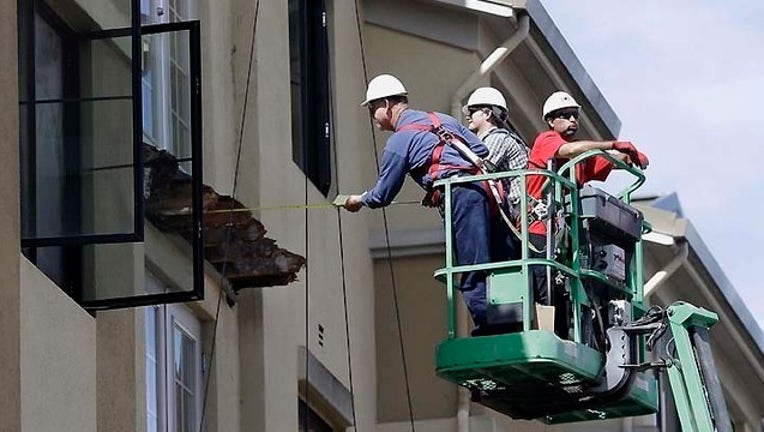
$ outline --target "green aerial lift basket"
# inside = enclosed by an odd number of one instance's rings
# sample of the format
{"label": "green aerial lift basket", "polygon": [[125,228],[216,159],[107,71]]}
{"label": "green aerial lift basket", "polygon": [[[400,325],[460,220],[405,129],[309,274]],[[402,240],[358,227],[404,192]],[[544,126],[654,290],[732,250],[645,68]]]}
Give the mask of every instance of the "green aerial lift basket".
{"label": "green aerial lift basket", "polygon": [[[637,318],[644,314],[643,297],[642,255],[640,233],[645,227],[640,213],[629,206],[630,195],[646,180],[641,172],[599,151],[590,151],[572,160],[557,171],[520,171],[444,179],[437,182],[445,190],[446,267],[435,272],[435,277],[446,284],[448,304],[448,338],[437,345],[436,374],[442,378],[470,390],[474,401],[514,418],[539,420],[551,424],[652,414],[658,412],[658,381],[652,373],[622,368],[615,370],[606,368],[607,354],[591,343],[591,326],[593,310],[602,313],[602,302],[614,302],[623,308],[622,315]],[[563,210],[568,224],[567,251],[542,259],[529,257],[527,229],[521,229],[522,255],[520,260],[456,267],[452,254],[451,193],[453,185],[481,180],[514,177],[521,179],[522,196],[526,197],[525,178],[529,174],[547,176],[547,199]],[[476,270],[486,271],[490,288],[488,296],[489,308],[501,306],[521,319],[521,331],[487,336],[457,338],[455,329],[457,277],[460,273]],[[567,339],[561,339],[554,331],[534,329],[535,308],[532,302],[530,265],[545,265],[566,280],[570,324]],[[606,157],[638,179],[616,198],[598,191],[592,199],[581,204],[574,166],[594,156]],[[632,223],[623,237],[633,236],[633,242],[619,243],[625,249],[618,249],[630,264],[621,281],[614,274],[592,265],[592,253],[586,254],[587,247],[600,253],[604,250],[588,247],[595,226],[603,224],[605,234],[618,236],[619,217],[638,217],[639,228],[635,237]],[[644,336],[640,336],[634,346],[622,348],[629,353],[630,364],[645,362]],[[608,370],[612,376],[623,371],[628,380],[624,385],[602,391]],[[521,226],[528,227],[528,203],[525,197],[520,206]],[[602,200],[617,200],[604,210],[615,210],[603,213]],[[601,303],[592,301],[592,292],[596,292]],[[610,346],[618,346],[618,341],[608,340]]]}
{"label": "green aerial lift basket", "polygon": [[596,408],[569,411],[553,415],[540,414],[572,403],[571,398],[580,394],[584,385],[595,384],[604,363],[603,354],[582,344],[560,339],[552,331],[532,330],[522,332],[499,335],[445,340],[438,346],[436,358],[436,374],[442,378],[471,390],[476,394],[482,393],[486,396],[476,400],[486,406],[515,418],[526,419],[536,418],[547,423],[561,423],[651,414],[657,412],[657,382],[653,377],[640,372],[628,392],[622,399],[602,404]]}

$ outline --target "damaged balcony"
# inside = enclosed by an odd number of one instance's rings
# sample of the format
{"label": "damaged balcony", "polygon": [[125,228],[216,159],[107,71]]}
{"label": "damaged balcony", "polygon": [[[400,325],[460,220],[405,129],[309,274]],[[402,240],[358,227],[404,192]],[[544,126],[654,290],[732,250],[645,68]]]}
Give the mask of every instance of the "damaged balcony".
{"label": "damaged balcony", "polygon": [[[235,291],[245,288],[287,285],[297,279],[297,272],[307,263],[304,257],[279,247],[273,239],[266,237],[267,230],[243,204],[229,196],[218,194],[211,186],[203,185],[202,192],[204,258],[223,275]],[[181,162],[165,151],[144,143],[143,150],[145,172],[144,191],[146,218],[162,232],[178,234],[188,241],[192,241],[193,234],[191,229],[192,207],[191,199],[192,179],[181,167]]]}

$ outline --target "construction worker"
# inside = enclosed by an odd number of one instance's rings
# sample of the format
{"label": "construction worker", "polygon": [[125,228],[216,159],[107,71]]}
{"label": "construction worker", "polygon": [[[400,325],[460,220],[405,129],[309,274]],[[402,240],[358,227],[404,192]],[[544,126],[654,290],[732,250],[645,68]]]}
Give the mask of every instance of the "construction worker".
{"label": "construction worker", "polygon": [[[393,75],[382,74],[369,81],[363,106],[368,107],[370,116],[379,129],[394,132],[387,141],[383,151],[379,177],[375,186],[362,194],[349,196],[343,205],[348,211],[357,212],[363,207],[377,208],[389,205],[401,188],[407,173],[428,193],[424,204],[441,205],[440,191],[433,189],[433,181],[459,174],[473,174],[478,171],[469,158],[444,141],[433,128],[440,124],[444,130],[465,144],[469,152],[478,159],[488,156],[488,150],[481,140],[454,118],[440,113],[429,113],[409,108],[406,87]],[[466,183],[453,186],[452,192],[452,216],[457,265],[479,264],[508,258],[496,256],[504,253],[501,246],[507,242],[492,243],[492,227],[499,224],[497,215],[491,216],[491,197],[482,183]],[[487,326],[486,311],[486,272],[465,272],[462,276],[459,288],[475,324],[474,334],[484,331]]]}
{"label": "construction worker", "polygon": [[[468,128],[482,140],[489,150],[489,156],[484,160],[491,164],[492,172],[500,172],[527,168],[529,150],[526,144],[508,125],[508,109],[506,101],[500,91],[492,87],[482,87],[475,90],[468,99],[467,104],[461,109],[468,123]],[[519,201],[521,193],[520,178],[506,178],[502,180],[509,203],[513,204]]]}
{"label": "construction worker", "polygon": [[[542,109],[542,116],[548,126],[549,130],[538,135],[530,152],[528,169],[547,169],[549,161],[553,161],[555,171],[568,160],[588,151],[596,149],[608,151],[616,158],[627,163],[636,165],[644,169],[650,164],[648,158],[635,147],[633,143],[626,141],[608,141],[574,140],[578,129],[581,107],[570,94],[562,91],[558,91],[551,94],[545,102]],[[544,201],[543,192],[546,177],[539,175],[529,175],[527,179],[527,192],[529,196],[530,206],[534,209],[529,216],[533,219],[528,228],[529,240],[538,251],[542,251],[546,244],[546,226],[541,215]],[[609,160],[601,156],[595,156],[578,165],[576,169],[579,186],[591,180],[605,181],[614,167]],[[546,286],[546,266],[533,266],[535,301],[542,304],[549,304]],[[545,258],[545,253],[530,251],[530,256],[538,258]]]}

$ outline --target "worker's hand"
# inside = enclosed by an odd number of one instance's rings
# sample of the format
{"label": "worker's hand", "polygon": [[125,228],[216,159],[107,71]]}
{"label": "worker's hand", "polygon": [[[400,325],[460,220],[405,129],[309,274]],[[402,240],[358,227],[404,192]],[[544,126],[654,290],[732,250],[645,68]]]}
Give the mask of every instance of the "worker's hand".
{"label": "worker's hand", "polygon": [[350,195],[347,199],[343,206],[347,210],[351,212],[357,212],[363,207],[362,196],[360,195]]}
{"label": "worker's hand", "polygon": [[632,159],[632,160],[636,160],[638,151],[634,144],[628,141],[614,141],[612,145],[612,149],[622,153],[628,154]]}
{"label": "worker's hand", "polygon": [[642,164],[640,162],[640,153],[631,141],[613,141],[613,150],[615,150],[628,155],[632,162],[640,166],[641,168]]}
{"label": "worker's hand", "polygon": [[646,169],[649,165],[649,160],[647,156],[643,153],[637,151],[637,160],[632,162],[637,164],[641,169]]}
{"label": "worker's hand", "polygon": [[[630,156],[624,153],[619,152],[615,151],[609,151],[608,153],[615,159],[616,159],[630,166],[634,165],[632,160],[631,160]],[[617,169],[621,169],[621,167],[615,164],[614,168]]]}

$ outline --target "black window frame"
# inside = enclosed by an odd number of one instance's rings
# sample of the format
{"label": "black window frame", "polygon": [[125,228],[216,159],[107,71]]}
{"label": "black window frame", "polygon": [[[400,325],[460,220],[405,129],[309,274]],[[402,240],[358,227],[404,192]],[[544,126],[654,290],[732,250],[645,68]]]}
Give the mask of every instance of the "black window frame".
{"label": "black window frame", "polygon": [[[37,141],[36,88],[35,52],[36,47],[35,20],[36,14],[57,34],[62,45],[62,67],[61,71],[62,95],[61,101],[75,98],[79,91],[79,52],[77,48],[76,34],[48,5],[40,0],[25,1],[21,0],[18,5],[19,15],[24,20],[18,24],[23,33],[19,34],[19,49],[31,53],[24,61],[19,60],[19,69],[20,85],[24,86],[24,100],[20,100],[20,109],[26,113],[26,141],[33,142]],[[54,246],[61,246],[61,279],[51,277],[70,296],[77,296],[82,280],[80,273],[72,270],[81,266],[82,262],[81,246],[66,242]],[[27,209],[32,212],[20,223],[35,226],[37,218],[36,204],[36,171],[37,145],[20,147],[20,168],[27,167],[27,171],[22,169],[22,184],[33,185],[29,190]],[[64,158],[65,165],[76,170],[79,163],[79,146],[71,138],[79,134],[79,105],[73,105],[62,111],[62,125],[65,151]],[[38,257],[37,247],[49,246],[44,240],[39,242],[30,241],[21,237],[22,252],[36,265]],[[66,213],[76,217],[67,219],[65,223],[71,224],[79,214],[80,202],[79,197],[72,197],[64,203],[68,209]],[[40,103],[57,103],[59,100],[46,100]],[[64,180],[78,182],[77,178]],[[26,199],[22,193],[21,200]]]}
{"label": "black window frame", "polygon": [[[140,0],[131,0],[131,27],[77,33],[69,28],[43,0],[18,0],[19,34],[19,74],[27,79],[19,83],[25,87],[19,98],[19,107],[26,112],[26,143],[32,143],[25,148],[22,141],[21,158],[34,158],[36,145],[35,107],[41,103],[73,103],[101,100],[132,100],[132,129],[134,220],[132,233],[80,235],[37,238],[22,237],[21,245],[26,255],[32,262],[36,262],[36,249],[44,247],[62,247],[68,257],[63,269],[71,274],[61,288],[87,310],[103,310],[180,302],[203,299],[204,290],[204,262],[202,197],[203,189],[202,148],[201,73],[200,21],[197,20],[141,26]],[[142,59],[142,35],[185,31],[189,33],[189,41],[191,142],[192,246],[191,256],[193,273],[191,290],[153,294],[141,294],[97,300],[84,300],[81,289],[81,259],[83,246],[134,243],[143,242],[145,217],[144,182],[142,98],[142,61],[131,61],[131,95],[85,98],[68,91],[62,100],[38,101],[35,94],[35,73],[35,12],[39,14],[65,36],[66,55],[76,55],[80,41],[125,37],[131,37],[130,53],[133,59]],[[21,172],[32,185],[32,195],[35,191],[34,162],[28,172]],[[65,122],[72,127],[78,128],[79,120]],[[67,130],[68,136],[80,136],[77,130]],[[78,86],[79,77],[65,81]]]}
{"label": "black window frame", "polygon": [[330,71],[330,59],[326,0],[289,0],[290,72],[292,100],[300,105],[292,107],[292,138],[293,160],[323,195],[327,196],[332,186],[332,167],[331,163],[332,139]]}

